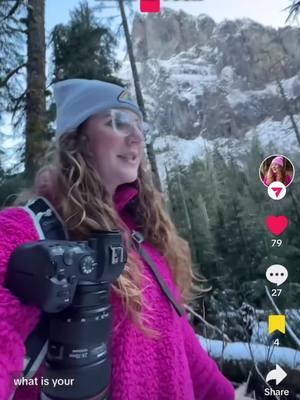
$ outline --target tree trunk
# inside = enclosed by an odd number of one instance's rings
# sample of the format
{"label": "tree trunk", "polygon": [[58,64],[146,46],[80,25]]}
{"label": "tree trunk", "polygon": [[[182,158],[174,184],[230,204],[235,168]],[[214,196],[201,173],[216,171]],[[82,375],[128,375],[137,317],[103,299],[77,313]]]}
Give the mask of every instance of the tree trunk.
{"label": "tree trunk", "polygon": [[[132,43],[129,31],[124,5],[124,0],[118,0],[121,15],[127,46],[130,63],[134,82],[137,101],[143,115],[144,121],[147,121],[147,117],[145,109],[144,102],[141,89],[140,82],[133,51]],[[151,166],[153,182],[157,190],[162,191],[160,179],[157,166],[155,154],[152,142],[146,144],[146,148],[149,161]]]}
{"label": "tree trunk", "polygon": [[25,171],[28,176],[32,177],[45,150],[46,124],[45,83],[46,85],[45,68],[45,0],[28,0],[28,8],[27,27],[28,31],[27,44],[28,59],[27,64],[27,82],[26,105],[26,129],[25,160]]}

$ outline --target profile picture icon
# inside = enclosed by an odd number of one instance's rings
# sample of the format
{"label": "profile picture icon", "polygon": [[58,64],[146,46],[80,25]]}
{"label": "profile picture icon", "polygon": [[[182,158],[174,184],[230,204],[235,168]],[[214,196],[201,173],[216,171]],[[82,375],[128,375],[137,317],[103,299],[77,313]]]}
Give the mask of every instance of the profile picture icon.
{"label": "profile picture icon", "polygon": [[294,178],[295,171],[292,162],[286,157],[282,155],[271,155],[263,160],[260,167],[260,179],[267,188],[275,182],[280,183],[287,187],[291,184]]}

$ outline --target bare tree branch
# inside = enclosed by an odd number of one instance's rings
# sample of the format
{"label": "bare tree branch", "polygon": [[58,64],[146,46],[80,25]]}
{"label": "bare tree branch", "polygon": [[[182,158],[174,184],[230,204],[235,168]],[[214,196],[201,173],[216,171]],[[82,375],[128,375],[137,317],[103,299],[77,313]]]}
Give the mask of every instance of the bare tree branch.
{"label": "bare tree branch", "polygon": [[24,1],[22,0],[16,0],[14,4],[11,8],[8,13],[0,22],[1,25],[5,20],[6,20],[10,18],[16,11],[22,3]]}
{"label": "bare tree branch", "polygon": [[300,10],[300,1],[298,1],[294,0],[293,4],[285,9],[285,10],[289,10],[289,14],[285,22],[287,23],[291,18],[295,19],[297,16]]}
{"label": "bare tree branch", "polygon": [[26,63],[24,63],[20,65],[13,70],[9,72],[7,76],[4,79],[0,80],[0,88],[6,86],[10,78],[19,72],[19,70],[26,66]]}
{"label": "bare tree branch", "polygon": [[8,25],[6,29],[7,33],[18,33],[27,34],[28,30],[27,32],[27,29],[16,28],[9,26]]}
{"label": "bare tree branch", "polygon": [[116,35],[118,38],[121,32],[121,29],[123,25],[123,23],[121,22],[116,32]]}
{"label": "bare tree branch", "polygon": [[15,104],[14,105],[11,111],[12,111],[12,119],[14,119],[16,114],[22,107],[19,107],[21,101],[25,98],[27,91],[26,89],[19,97],[13,99]]}
{"label": "bare tree branch", "polygon": [[213,325],[208,322],[201,316],[195,312],[192,308],[185,304],[184,307],[191,313],[208,327],[221,334],[228,342],[232,342],[232,340],[228,337],[226,333],[222,332],[219,328]]}

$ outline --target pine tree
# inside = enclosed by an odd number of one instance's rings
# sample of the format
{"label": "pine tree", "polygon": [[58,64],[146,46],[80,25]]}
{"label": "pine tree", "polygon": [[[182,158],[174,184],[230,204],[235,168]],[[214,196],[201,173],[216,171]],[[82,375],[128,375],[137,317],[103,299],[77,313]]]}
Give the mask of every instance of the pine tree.
{"label": "pine tree", "polygon": [[111,31],[98,22],[94,12],[90,7],[87,2],[82,2],[72,11],[70,21],[66,24],[60,24],[55,26],[52,32],[52,36],[54,57],[54,68],[55,80],[76,78],[95,79],[117,83],[121,82],[113,75],[118,64],[115,60],[115,56],[114,52],[117,43]]}

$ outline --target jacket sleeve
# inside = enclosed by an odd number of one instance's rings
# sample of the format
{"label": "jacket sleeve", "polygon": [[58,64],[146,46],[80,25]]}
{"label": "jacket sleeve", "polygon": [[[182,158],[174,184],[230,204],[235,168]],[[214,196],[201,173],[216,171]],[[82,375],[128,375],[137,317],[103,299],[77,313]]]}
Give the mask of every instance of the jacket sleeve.
{"label": "jacket sleeve", "polygon": [[23,364],[25,353],[25,347],[24,342],[39,322],[40,311],[37,307],[23,305],[8,289],[4,287],[4,282],[10,256],[15,249],[20,245],[29,241],[35,240],[39,240],[38,234],[30,217],[22,208],[9,208],[0,212],[0,399],[9,399],[14,390],[13,377],[19,376],[23,369]]}
{"label": "jacket sleeve", "polygon": [[183,318],[183,326],[185,347],[188,358],[189,365],[192,377],[195,396],[195,399],[200,400],[234,400],[235,396],[234,388],[231,384],[222,374],[215,362],[202,347],[193,329],[188,320],[186,314]]}

